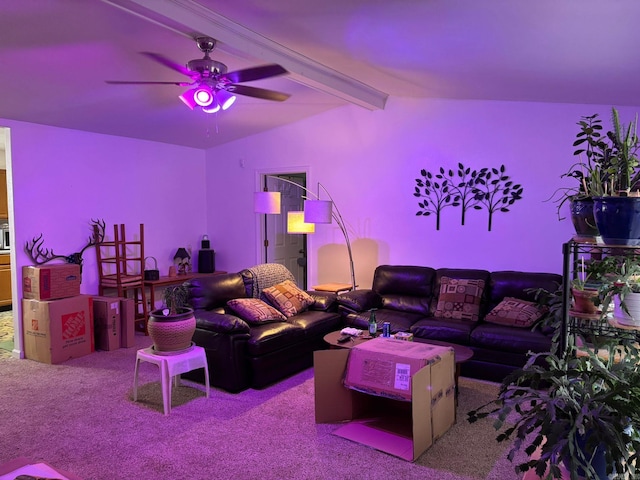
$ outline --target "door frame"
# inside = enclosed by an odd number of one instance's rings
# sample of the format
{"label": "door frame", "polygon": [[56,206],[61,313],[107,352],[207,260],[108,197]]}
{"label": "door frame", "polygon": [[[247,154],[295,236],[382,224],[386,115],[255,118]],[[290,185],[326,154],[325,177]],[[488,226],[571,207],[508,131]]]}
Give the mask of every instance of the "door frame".
{"label": "door frame", "polygon": [[[272,167],[257,169],[255,178],[256,192],[263,191],[264,181],[264,176],[269,175],[281,175],[304,174],[306,179],[306,187],[308,190],[310,183],[310,175],[309,166],[299,166],[297,167]],[[266,214],[257,214],[256,219],[256,264],[265,263],[266,250],[264,247],[266,225],[265,224]],[[305,285],[309,284],[310,273],[311,269],[309,258],[310,244],[309,235],[304,235],[304,248],[307,257],[306,276],[304,280]]]}

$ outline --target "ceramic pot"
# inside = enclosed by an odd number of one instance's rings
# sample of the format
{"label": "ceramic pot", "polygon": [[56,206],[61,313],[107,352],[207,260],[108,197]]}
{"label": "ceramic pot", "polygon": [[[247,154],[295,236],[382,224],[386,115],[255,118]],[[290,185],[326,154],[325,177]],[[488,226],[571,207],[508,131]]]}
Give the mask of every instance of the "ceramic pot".
{"label": "ceramic pot", "polygon": [[640,197],[620,197],[612,196],[610,197],[594,197],[594,217],[601,237],[604,243],[610,245],[640,245]]}
{"label": "ceramic pot", "polygon": [[599,233],[594,216],[594,199],[589,197],[590,198],[574,199],[570,199],[570,205],[571,219],[577,235],[584,237],[595,237],[599,235]]}
{"label": "ceramic pot", "polygon": [[635,327],[640,327],[640,293],[630,293],[625,295],[624,302],[629,313],[628,313],[622,308],[619,296],[614,297],[614,317],[620,324]]}
{"label": "ceramic pot", "polygon": [[196,321],[191,308],[182,308],[178,314],[165,316],[162,310],[155,310],[150,313],[149,320],[147,326],[149,335],[153,341],[155,350],[163,352],[174,352],[186,349],[191,346],[192,339],[196,326]]}
{"label": "ceramic pot", "polygon": [[579,313],[590,314],[594,314],[598,313],[598,309],[593,301],[598,298],[598,290],[586,288],[584,289],[576,289],[572,288],[571,290],[574,302],[573,305],[572,310]]}

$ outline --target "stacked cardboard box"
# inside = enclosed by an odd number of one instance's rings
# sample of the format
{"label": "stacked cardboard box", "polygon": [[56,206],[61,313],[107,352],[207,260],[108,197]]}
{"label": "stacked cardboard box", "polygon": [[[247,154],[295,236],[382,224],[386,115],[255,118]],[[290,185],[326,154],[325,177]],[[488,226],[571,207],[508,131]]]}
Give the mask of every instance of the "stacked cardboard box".
{"label": "stacked cardboard box", "polygon": [[46,363],[54,364],[89,354],[94,351],[93,306],[92,297],[80,294],[80,266],[75,264],[55,264],[43,266],[23,266],[23,293],[22,308],[25,352],[26,358]]}
{"label": "stacked cardboard box", "polygon": [[103,350],[112,350],[122,347],[133,347],[135,343],[134,316],[134,303],[132,299],[84,295],[80,294],[80,265],[67,263],[38,266],[23,266],[23,317],[25,352],[26,358],[46,363],[59,363],[91,353],[97,348]]}

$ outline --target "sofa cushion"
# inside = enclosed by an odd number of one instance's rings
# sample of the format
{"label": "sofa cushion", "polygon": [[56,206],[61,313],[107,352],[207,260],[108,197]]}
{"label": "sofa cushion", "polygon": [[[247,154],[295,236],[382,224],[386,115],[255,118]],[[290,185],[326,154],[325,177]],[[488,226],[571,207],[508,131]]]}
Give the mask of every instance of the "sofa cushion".
{"label": "sofa cushion", "polygon": [[305,338],[303,329],[292,323],[286,321],[284,322],[266,323],[251,327],[250,336],[247,343],[247,355],[254,357],[261,356],[286,348],[290,348],[296,344],[302,342]]}
{"label": "sofa cushion", "polygon": [[429,267],[413,266],[399,266],[381,265],[375,269],[372,290],[380,296],[382,308],[428,315],[429,311],[429,303],[432,296],[432,287],[435,270]]}
{"label": "sofa cushion", "polygon": [[215,310],[219,311],[223,308],[229,300],[238,298],[247,297],[246,293],[243,278],[239,273],[232,273],[228,274],[216,275],[213,274],[194,278],[187,281],[187,285],[189,289],[189,303],[194,310]]}
{"label": "sofa cushion", "polygon": [[290,317],[304,311],[314,303],[314,299],[308,294],[299,288],[291,280],[287,280],[278,284],[263,290],[263,293],[269,302],[287,317]]}
{"label": "sofa cushion", "polygon": [[488,323],[484,323],[475,327],[471,333],[471,346],[477,346],[492,350],[525,354],[530,351],[537,352],[542,352],[549,351],[551,347],[551,338],[538,331]]}
{"label": "sofa cushion", "polygon": [[328,333],[342,328],[342,326],[340,315],[336,312],[308,310],[288,318],[286,321],[301,328],[304,332],[305,336],[310,337],[314,337],[323,336]]}
{"label": "sofa cushion", "polygon": [[476,322],[471,322],[467,320],[430,318],[420,320],[413,324],[409,330],[416,338],[431,339],[453,343],[463,345],[469,345],[470,341],[471,331],[479,324]]}
{"label": "sofa cushion", "polygon": [[540,319],[544,312],[543,309],[535,305],[535,303],[511,297],[505,297],[502,301],[487,314],[485,318],[486,322],[522,328],[530,328],[536,321]]}
{"label": "sofa cushion", "polygon": [[438,300],[434,316],[440,318],[449,318],[453,319],[478,321],[480,312],[480,305],[485,285],[485,280],[475,279],[452,278],[444,276],[440,278],[441,283]]}
{"label": "sofa cushion", "polygon": [[562,276],[558,274],[548,273],[527,272],[513,271],[496,271],[491,273],[489,288],[490,297],[488,301],[489,310],[494,308],[497,305],[506,297],[511,297],[533,302],[536,294],[527,292],[528,289],[538,289],[542,288],[550,292],[555,292],[562,283]]}
{"label": "sofa cushion", "polygon": [[267,322],[281,321],[285,321],[286,317],[278,310],[259,299],[253,298],[241,298],[228,301],[227,304],[237,315],[250,324],[259,324]]}

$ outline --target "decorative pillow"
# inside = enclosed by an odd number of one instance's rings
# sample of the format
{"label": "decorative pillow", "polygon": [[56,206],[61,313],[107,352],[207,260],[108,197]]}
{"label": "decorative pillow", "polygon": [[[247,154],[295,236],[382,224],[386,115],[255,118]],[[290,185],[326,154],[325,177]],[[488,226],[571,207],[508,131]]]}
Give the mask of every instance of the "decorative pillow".
{"label": "decorative pillow", "polygon": [[296,286],[297,285],[288,279],[274,286],[264,289],[263,293],[270,303],[283,313],[286,317],[290,317],[304,311],[314,303],[314,299],[308,294]]}
{"label": "decorative pillow", "polygon": [[286,317],[280,312],[260,299],[250,298],[242,298],[228,301],[227,304],[234,312],[244,320],[250,323],[255,324],[277,321],[285,321]]}
{"label": "decorative pillow", "polygon": [[511,297],[505,297],[496,307],[490,311],[484,319],[488,322],[503,325],[525,328],[530,327],[543,315],[544,310],[531,302]]}
{"label": "decorative pillow", "polygon": [[475,321],[479,320],[480,303],[485,284],[484,280],[470,279],[455,279],[444,276],[441,279],[441,284],[438,301],[434,315],[436,317]]}

